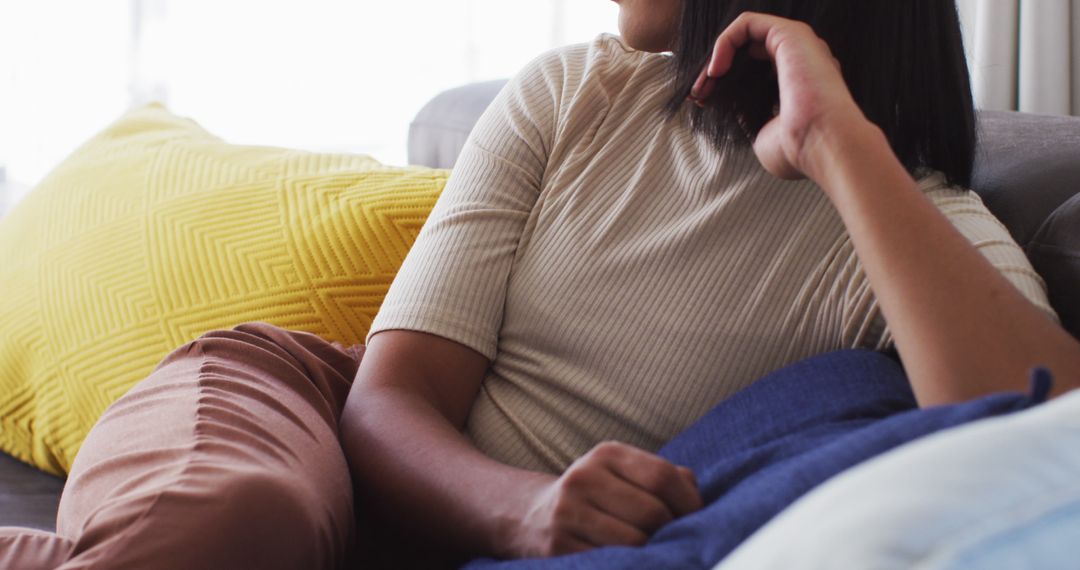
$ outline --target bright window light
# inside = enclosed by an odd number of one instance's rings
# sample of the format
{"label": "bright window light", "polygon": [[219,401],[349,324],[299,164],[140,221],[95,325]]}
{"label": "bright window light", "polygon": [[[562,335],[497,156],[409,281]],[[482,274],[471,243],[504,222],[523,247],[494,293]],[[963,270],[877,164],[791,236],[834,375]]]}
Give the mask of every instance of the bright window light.
{"label": "bright window light", "polygon": [[0,165],[6,165],[9,177],[31,186],[78,145],[134,104],[160,99],[176,113],[190,117],[229,142],[369,154],[388,164],[405,164],[408,123],[425,102],[442,90],[470,82],[509,77],[535,56],[558,45],[588,41],[601,32],[617,33],[617,6],[609,0],[98,0],[5,0],[0,3]]}
{"label": "bright window light", "polygon": [[[78,145],[120,115],[128,105],[128,64],[131,28],[130,0],[96,0],[89,2],[74,0],[2,0],[0,4],[0,164],[6,165],[7,177],[27,185],[35,183]],[[8,196],[9,203],[20,196]]]}

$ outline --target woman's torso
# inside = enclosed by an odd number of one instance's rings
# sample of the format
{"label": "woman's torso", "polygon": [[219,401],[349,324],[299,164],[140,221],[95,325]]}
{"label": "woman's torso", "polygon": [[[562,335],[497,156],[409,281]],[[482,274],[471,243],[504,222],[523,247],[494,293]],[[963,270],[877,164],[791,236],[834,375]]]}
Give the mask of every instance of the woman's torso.
{"label": "woman's torso", "polygon": [[[566,47],[541,56],[510,82],[474,128],[446,189],[416,240],[369,333],[392,329],[416,330],[445,337],[476,350],[491,360],[465,429],[479,449],[499,461],[524,468],[558,472],[602,440],[615,439],[654,451],[713,406],[767,373],[808,356],[845,347],[884,348],[890,336],[843,225],[822,191],[811,181],[780,181],[764,171],[749,148],[722,154],[705,137],[692,132],[684,109],[670,118],[667,113],[669,62],[666,55],[631,51],[613,36],[601,36],[590,44]],[[920,181],[923,192],[1027,297],[1050,312],[1043,284],[1005,229],[970,191],[947,187],[938,174]]]}
{"label": "woman's torso", "polygon": [[591,45],[568,49],[563,100],[538,199],[527,221],[509,278],[498,350],[468,421],[468,433],[481,449],[510,463],[558,472],[601,439],[616,439],[655,450],[718,402],[767,372],[810,355],[841,347],[876,346],[882,331],[842,223],[820,190],[811,181],[785,182],[767,175],[749,149],[723,156],[706,139],[691,132],[684,112],[668,120],[665,105],[670,94],[666,56],[627,51],[616,37],[604,36]]}

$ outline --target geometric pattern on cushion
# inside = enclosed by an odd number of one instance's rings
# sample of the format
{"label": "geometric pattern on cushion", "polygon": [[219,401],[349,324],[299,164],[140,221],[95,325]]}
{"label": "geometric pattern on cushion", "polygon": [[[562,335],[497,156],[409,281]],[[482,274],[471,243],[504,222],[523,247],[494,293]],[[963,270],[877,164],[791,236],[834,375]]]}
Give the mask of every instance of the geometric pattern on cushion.
{"label": "geometric pattern on cushion", "polygon": [[231,145],[156,104],[130,112],[73,153],[0,221],[0,449],[53,474],[66,474],[88,431],[108,406],[149,373],[167,353],[208,331],[262,320],[348,345],[362,342],[394,276],[444,186],[449,172],[419,167],[387,167],[366,156],[314,153],[278,148]]}

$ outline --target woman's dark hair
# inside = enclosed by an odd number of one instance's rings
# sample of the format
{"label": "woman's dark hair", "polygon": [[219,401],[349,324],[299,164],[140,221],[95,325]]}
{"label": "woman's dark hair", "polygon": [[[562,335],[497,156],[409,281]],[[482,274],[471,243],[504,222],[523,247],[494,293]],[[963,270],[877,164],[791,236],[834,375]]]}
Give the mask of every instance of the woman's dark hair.
{"label": "woman's dark hair", "polygon": [[[846,82],[865,116],[883,130],[897,156],[911,173],[926,167],[944,173],[949,183],[969,187],[976,146],[975,113],[955,0],[683,0],[680,30],[674,48],[675,92],[668,106],[673,115],[683,105],[691,87],[708,60],[717,37],[742,11],[756,11],[807,22],[826,43],[840,62]],[[770,118],[780,101],[772,63],[750,58],[743,49],[729,73],[718,80],[704,110],[691,105],[692,128],[710,136],[721,150],[748,144]]]}

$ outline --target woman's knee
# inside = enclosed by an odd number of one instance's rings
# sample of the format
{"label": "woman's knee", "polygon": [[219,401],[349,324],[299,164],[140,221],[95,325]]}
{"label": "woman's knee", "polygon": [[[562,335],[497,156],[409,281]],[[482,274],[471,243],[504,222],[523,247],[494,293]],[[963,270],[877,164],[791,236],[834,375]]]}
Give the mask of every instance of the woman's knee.
{"label": "woman's knee", "polygon": [[289,473],[276,473],[252,470],[239,472],[225,481],[214,499],[217,504],[213,508],[217,513],[217,523],[212,525],[223,531],[236,533],[238,529],[253,538],[286,538],[286,543],[301,538],[311,540],[334,521],[322,520],[327,512],[326,505],[320,504],[320,494],[307,488],[309,483]]}
{"label": "woman's knee", "polygon": [[340,567],[353,532],[351,505],[326,505],[303,479],[284,473],[241,467],[234,470],[194,470],[190,481],[178,481],[157,493],[146,493],[130,501],[117,502],[97,512],[92,524],[77,539],[76,556],[70,561],[75,567],[183,569],[257,569],[331,568]]}
{"label": "woman's knee", "polygon": [[209,343],[214,347],[209,350],[232,350],[233,357],[263,363],[276,357],[304,373],[319,384],[322,390],[347,391],[358,368],[362,352],[346,349],[339,344],[330,342],[310,332],[286,329],[264,322],[246,322],[227,330],[211,331],[194,340],[192,344]]}
{"label": "woman's knee", "polygon": [[213,357],[219,362],[236,365],[238,369],[248,369],[263,374],[305,376],[319,384],[321,389],[343,383],[346,391],[358,366],[357,358],[316,335],[302,331],[289,330],[264,322],[246,322],[229,329],[221,329],[209,331],[173,352],[159,366],[163,366],[173,361],[188,358]]}
{"label": "woman's knee", "polygon": [[187,511],[195,520],[188,526],[192,535],[183,539],[178,549],[192,549],[191,567],[270,568],[331,568],[340,565],[352,534],[352,518],[351,505],[325,505],[325,494],[309,488],[311,483],[287,473],[274,473],[256,470],[244,470],[231,475],[215,492],[205,508]]}
{"label": "woman's knee", "polygon": [[264,358],[271,355],[293,361],[293,356],[287,348],[289,335],[299,334],[264,322],[246,322],[229,329],[218,329],[207,331],[181,348],[177,352],[202,354],[212,352],[220,355],[224,353],[237,354],[244,356],[256,354]]}

